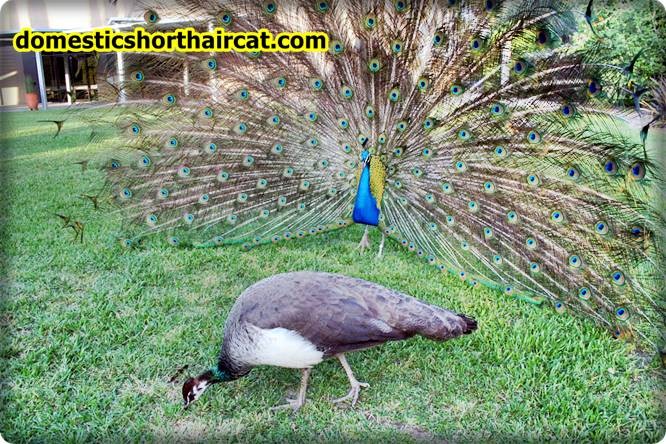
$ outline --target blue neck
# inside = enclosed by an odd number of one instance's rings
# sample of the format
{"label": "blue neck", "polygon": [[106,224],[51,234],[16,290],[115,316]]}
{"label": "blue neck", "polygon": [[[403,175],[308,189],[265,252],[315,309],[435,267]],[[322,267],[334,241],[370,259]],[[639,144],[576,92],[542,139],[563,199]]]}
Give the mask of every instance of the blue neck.
{"label": "blue neck", "polygon": [[231,378],[229,374],[221,370],[216,366],[215,366],[210,369],[210,370],[213,375],[213,380],[217,382],[221,382],[230,380]]}

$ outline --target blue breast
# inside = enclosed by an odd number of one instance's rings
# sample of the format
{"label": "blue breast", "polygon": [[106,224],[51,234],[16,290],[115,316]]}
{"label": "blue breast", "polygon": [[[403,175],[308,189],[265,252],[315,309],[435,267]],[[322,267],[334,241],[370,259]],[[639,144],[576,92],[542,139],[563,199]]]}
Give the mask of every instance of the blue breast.
{"label": "blue breast", "polygon": [[[370,188],[370,169],[369,164],[366,164],[362,171],[358,186],[357,193],[352,216],[354,222],[369,225],[378,226],[380,210],[378,209],[376,200],[372,194]],[[365,150],[362,155],[363,161],[370,154]]]}

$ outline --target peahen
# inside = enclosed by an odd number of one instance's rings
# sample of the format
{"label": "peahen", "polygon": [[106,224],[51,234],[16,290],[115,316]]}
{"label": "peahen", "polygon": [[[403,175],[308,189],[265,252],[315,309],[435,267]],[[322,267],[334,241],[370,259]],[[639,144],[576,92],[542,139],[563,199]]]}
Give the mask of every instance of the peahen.
{"label": "peahen", "polygon": [[364,280],[335,274],[316,272],[296,272],[272,276],[251,286],[240,295],[231,310],[225,324],[223,343],[217,365],[184,383],[182,390],[185,408],[195,400],[212,384],[236,379],[245,375],[255,366],[266,365],[302,369],[302,379],[298,396],[283,406],[297,410],[304,404],[309,374],[312,367],[327,358],[338,358],[352,386],[348,394],[334,402],[349,401],[353,406],[357,401],[361,387],[369,386],[356,379],[343,353],[365,349],[390,341],[402,340],[418,335],[440,341],[451,339],[473,332],[477,327],[476,321],[464,315],[452,312]]}
{"label": "peahen", "polygon": [[106,164],[113,197],[127,221],[122,244],[135,247],[150,238],[173,245],[211,246],[237,244],[247,249],[264,243],[291,241],[357,223],[374,226],[429,264],[475,285],[480,283],[533,302],[550,300],[556,309],[586,316],[609,328],[614,335],[655,344],[663,327],[662,255],[655,240],[665,225],[656,208],[658,174],[650,155],[619,128],[618,121],[625,114],[609,102],[625,97],[632,74],[623,67],[604,63],[603,53],[581,53],[570,46],[580,11],[569,10],[573,3],[554,0],[494,1],[370,1],[262,2],[183,0],[156,6],[146,12],[144,27],[152,30],[191,26],[202,31],[219,26],[229,30],[326,31],[331,39],[327,53],[185,53],[123,54],[120,65],[108,63],[106,95],[118,100],[120,110],[110,114],[121,131],[117,151]]}

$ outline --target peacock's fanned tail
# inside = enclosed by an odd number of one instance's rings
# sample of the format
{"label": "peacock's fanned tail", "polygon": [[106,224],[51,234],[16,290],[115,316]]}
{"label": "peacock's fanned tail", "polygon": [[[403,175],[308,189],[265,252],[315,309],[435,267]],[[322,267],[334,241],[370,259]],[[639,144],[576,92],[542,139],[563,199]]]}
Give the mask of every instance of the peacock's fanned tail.
{"label": "peacock's fanned tail", "polygon": [[553,0],[495,1],[420,1],[212,2],[205,0],[183,0],[175,4],[157,4],[146,13],[147,26],[165,28],[192,26],[202,31],[219,25],[230,31],[326,31],[330,37],[330,50],[322,53],[123,54],[124,77],[107,90],[125,100],[116,122],[123,132],[123,150],[107,164],[114,195],[129,224],[128,245],[152,234],[173,244],[218,245],[237,243],[249,246],[304,236],[350,225],[363,149],[371,152],[371,189],[381,208],[380,228],[431,264],[469,281],[502,288],[507,294],[549,298],[557,310],[583,314],[611,328],[616,335],[654,340],[663,323],[661,256],[654,237],[664,224],[655,211],[655,167],[641,145],[633,143],[615,126],[619,115],[607,101],[627,79],[621,69],[604,64],[600,54],[575,54],[567,44],[576,22],[570,3]]}

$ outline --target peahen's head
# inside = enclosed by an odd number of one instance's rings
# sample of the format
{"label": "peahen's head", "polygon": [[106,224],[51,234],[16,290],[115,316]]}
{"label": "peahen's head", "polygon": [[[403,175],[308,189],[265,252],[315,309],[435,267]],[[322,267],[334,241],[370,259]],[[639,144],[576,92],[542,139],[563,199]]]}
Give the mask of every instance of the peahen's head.
{"label": "peahen's head", "polygon": [[184,402],[184,408],[186,408],[193,402],[198,399],[205,390],[213,384],[230,380],[233,379],[226,373],[220,370],[216,367],[211,368],[213,369],[208,370],[196,377],[190,378],[183,384],[182,391]]}

